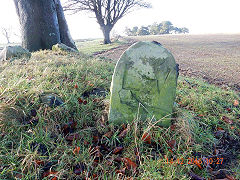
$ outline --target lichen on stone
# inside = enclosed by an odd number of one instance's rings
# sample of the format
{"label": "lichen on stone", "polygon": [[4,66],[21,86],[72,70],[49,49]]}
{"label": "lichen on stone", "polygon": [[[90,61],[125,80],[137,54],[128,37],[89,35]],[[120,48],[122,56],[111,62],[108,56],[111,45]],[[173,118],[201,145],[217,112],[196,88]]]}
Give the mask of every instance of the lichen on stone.
{"label": "lichen on stone", "polygon": [[[139,112],[138,117],[142,117],[142,120],[150,115],[154,115],[157,121],[162,118],[171,114],[173,110],[173,105],[175,98],[177,82],[178,73],[175,60],[171,53],[160,45],[153,42],[138,42],[125,51],[118,62],[115,68],[111,88],[110,108],[109,117],[109,121],[116,124],[130,122],[136,118],[138,112]],[[170,126],[170,120],[165,119],[158,125],[166,126]]]}

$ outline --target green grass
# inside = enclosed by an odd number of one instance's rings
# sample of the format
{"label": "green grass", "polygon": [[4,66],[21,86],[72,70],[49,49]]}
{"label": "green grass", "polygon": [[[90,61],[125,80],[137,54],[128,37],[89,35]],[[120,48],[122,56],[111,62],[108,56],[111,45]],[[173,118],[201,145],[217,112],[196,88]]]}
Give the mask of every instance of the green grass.
{"label": "green grass", "polygon": [[[221,141],[213,135],[221,128],[230,133],[231,137],[235,140],[239,139],[240,126],[238,116],[240,112],[239,107],[233,106],[233,102],[240,99],[237,93],[229,89],[224,90],[196,79],[180,77],[178,83],[175,111],[172,128],[164,128],[148,125],[149,120],[142,122],[135,121],[127,126],[127,134],[122,138],[118,135],[126,128],[109,126],[104,117],[107,113],[109,96],[104,97],[93,97],[85,98],[86,104],[78,102],[84,92],[101,87],[109,91],[112,76],[115,64],[86,56],[75,55],[66,53],[46,51],[40,51],[33,54],[30,60],[22,59],[0,65],[0,179],[16,179],[20,176],[24,179],[47,179],[54,176],[60,179],[88,178],[115,179],[119,177],[135,177],[139,179],[191,179],[189,175],[190,171],[205,178],[210,178],[211,174],[205,167],[200,169],[194,164],[187,164],[187,158],[198,158],[211,156],[214,152],[214,145]],[[39,96],[44,92],[53,92],[63,99],[65,105],[52,108],[41,102]],[[74,139],[68,140],[61,130],[66,130],[65,125],[73,120],[77,122],[73,133],[78,134]],[[239,168],[240,159],[238,155],[234,164],[226,165],[225,169],[232,171],[231,175],[238,179],[240,178]],[[136,170],[129,168],[124,160],[117,162],[113,160],[119,156],[123,158],[128,158],[138,165]],[[42,178],[47,163],[52,163],[50,170],[57,173]],[[151,137],[151,144],[146,143],[141,139],[143,132],[147,130]],[[112,150],[117,146],[124,147],[123,153],[119,155],[112,154]],[[45,148],[47,155],[32,147],[34,143]],[[222,120],[224,115],[234,122],[230,125]],[[96,153],[97,146],[102,147],[103,143],[110,151],[101,149]],[[77,175],[76,169],[77,165],[82,166],[82,171]],[[32,109],[37,111],[37,117],[30,116]],[[96,52],[97,47],[84,51],[89,53]],[[173,147],[168,146],[170,140],[177,142]],[[73,153],[74,147],[80,147],[79,153]],[[174,163],[167,163],[166,158],[173,159]],[[36,119],[38,123],[23,123]],[[136,149],[141,157],[137,162]],[[178,164],[176,160],[184,160],[184,164]],[[103,135],[112,130],[112,136]],[[117,174],[117,170],[123,170],[124,174]],[[42,166],[38,161],[45,162]]]}
{"label": "green grass", "polygon": [[81,52],[88,55],[93,55],[94,53],[98,53],[115,48],[122,44],[127,43],[124,41],[114,41],[113,43],[109,44],[103,44],[102,39],[97,39],[95,40],[88,41],[82,42],[78,42],[76,43],[77,47],[79,50]]}

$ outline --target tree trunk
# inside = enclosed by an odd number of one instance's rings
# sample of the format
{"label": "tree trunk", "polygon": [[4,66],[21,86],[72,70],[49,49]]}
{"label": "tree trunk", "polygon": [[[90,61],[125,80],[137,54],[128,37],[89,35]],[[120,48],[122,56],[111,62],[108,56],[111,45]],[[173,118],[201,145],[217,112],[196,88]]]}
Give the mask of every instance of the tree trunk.
{"label": "tree trunk", "polygon": [[63,12],[61,4],[59,0],[14,0],[16,8],[17,13],[19,17],[21,27],[22,39],[22,46],[30,51],[36,51],[42,49],[51,49],[53,45],[59,43],[63,43],[72,48],[77,49],[70,35],[66,21]]}
{"label": "tree trunk", "polygon": [[110,44],[111,42],[110,37],[110,33],[112,29],[112,27],[108,25],[104,25],[106,26],[102,26],[101,29],[103,33],[104,37],[104,44]]}

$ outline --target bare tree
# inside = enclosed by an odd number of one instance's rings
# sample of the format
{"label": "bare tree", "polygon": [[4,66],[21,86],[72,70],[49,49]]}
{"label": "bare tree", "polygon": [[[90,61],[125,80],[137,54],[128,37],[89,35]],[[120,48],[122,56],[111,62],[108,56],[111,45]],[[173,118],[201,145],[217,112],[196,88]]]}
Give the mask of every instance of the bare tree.
{"label": "bare tree", "polygon": [[110,33],[115,24],[117,23],[119,19],[120,19],[128,13],[133,10],[140,7],[149,8],[151,7],[151,5],[143,0],[68,0],[64,7],[64,10],[71,11],[74,13],[76,13],[80,11],[88,11],[94,13],[98,23],[99,24],[104,36],[104,44],[108,44],[111,43],[110,38]]}
{"label": "bare tree", "polygon": [[64,15],[62,6],[61,5],[60,0],[14,0],[15,5],[17,13],[20,22],[22,38],[22,43],[23,47],[31,51],[36,51],[42,49],[51,49],[53,45],[59,43],[63,43],[72,48],[77,49],[74,42],[71,37],[66,20]]}
{"label": "bare tree", "polygon": [[2,30],[2,34],[6,39],[8,44],[10,44],[10,38],[12,33],[12,29],[10,27],[6,28],[8,27],[2,27],[1,30]]}

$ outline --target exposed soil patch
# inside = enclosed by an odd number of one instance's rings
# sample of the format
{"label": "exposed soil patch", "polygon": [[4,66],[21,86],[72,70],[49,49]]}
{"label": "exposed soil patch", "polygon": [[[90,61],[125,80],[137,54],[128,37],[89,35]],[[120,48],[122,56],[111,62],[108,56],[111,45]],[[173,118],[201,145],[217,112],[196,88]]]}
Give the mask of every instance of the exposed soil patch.
{"label": "exposed soil patch", "polygon": [[240,91],[240,33],[235,35],[171,35],[153,36],[133,37],[128,44],[123,45],[113,49],[109,50],[97,55],[115,61],[117,61],[124,51],[135,42],[140,40],[143,41],[157,41],[172,52],[180,68],[180,74],[187,76],[201,78],[212,84],[215,84],[219,86],[228,86],[236,90]]}

